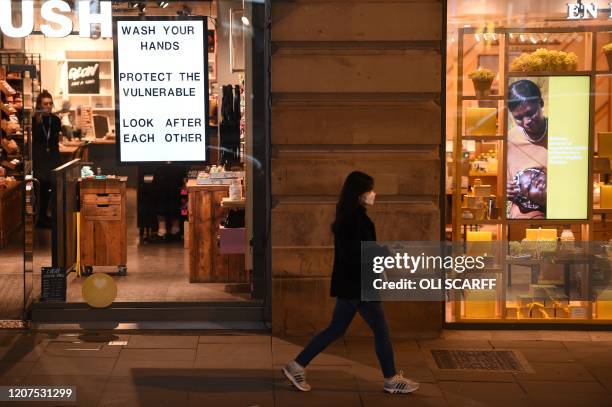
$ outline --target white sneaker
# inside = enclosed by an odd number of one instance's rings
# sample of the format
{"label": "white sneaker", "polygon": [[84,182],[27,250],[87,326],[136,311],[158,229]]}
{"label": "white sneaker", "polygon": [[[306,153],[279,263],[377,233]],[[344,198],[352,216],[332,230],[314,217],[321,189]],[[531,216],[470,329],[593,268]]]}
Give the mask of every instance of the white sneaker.
{"label": "white sneaker", "polygon": [[403,372],[401,371],[390,379],[385,379],[384,388],[385,391],[392,394],[404,394],[411,393],[419,389],[419,383],[403,377]]}
{"label": "white sneaker", "polygon": [[306,392],[310,391],[311,387],[306,381],[306,373],[305,369],[296,362],[292,361],[283,368],[282,371],[285,376],[295,387],[301,391]]}

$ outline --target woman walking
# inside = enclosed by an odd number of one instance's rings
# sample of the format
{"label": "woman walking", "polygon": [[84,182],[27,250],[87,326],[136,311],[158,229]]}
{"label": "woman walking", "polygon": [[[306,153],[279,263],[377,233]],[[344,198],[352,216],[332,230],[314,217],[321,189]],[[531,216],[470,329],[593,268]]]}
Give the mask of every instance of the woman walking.
{"label": "woman walking", "polygon": [[362,316],[374,334],[376,352],[384,378],[384,390],[393,394],[415,392],[420,384],[406,378],[395,370],[393,350],[383,309],[381,302],[361,301],[361,241],[376,241],[375,226],[367,214],[366,206],[373,206],[375,198],[374,178],[362,172],[355,171],[349,174],[344,184],[336,208],[336,216],[332,226],[335,247],[333,271],[331,281],[331,296],[337,297],[335,307],[330,325],[314,337],[297,357],[283,368],[282,372],[295,387],[302,391],[310,391],[311,387],[306,381],[305,367],[330,344],[337,339],[343,336],[357,312]]}

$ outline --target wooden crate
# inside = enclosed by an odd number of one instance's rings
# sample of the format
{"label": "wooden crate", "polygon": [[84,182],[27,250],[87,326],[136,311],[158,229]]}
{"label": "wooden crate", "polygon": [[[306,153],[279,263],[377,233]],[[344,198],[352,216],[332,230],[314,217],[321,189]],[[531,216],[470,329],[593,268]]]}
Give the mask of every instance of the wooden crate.
{"label": "wooden crate", "polygon": [[81,214],[80,251],[81,265],[86,266],[127,266],[127,234],[126,211],[126,178],[101,180],[93,179],[86,179],[81,181],[80,186]]}

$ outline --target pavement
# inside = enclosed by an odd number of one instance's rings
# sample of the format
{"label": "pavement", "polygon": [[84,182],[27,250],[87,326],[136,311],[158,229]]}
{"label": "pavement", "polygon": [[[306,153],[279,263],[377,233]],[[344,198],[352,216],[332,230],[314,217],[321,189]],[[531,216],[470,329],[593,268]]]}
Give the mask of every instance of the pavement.
{"label": "pavement", "polygon": [[[280,338],[261,333],[229,332],[172,332],[120,333],[98,332],[74,333],[4,330],[0,332],[0,386],[30,385],[34,386],[67,385],[77,386],[77,403],[41,402],[4,402],[9,406],[45,406],[74,405],[91,407],[130,406],[242,406],[317,406],[360,406],[375,407],[398,406],[581,406],[612,406],[612,332],[561,331],[443,331],[439,338],[394,340],[396,363],[405,375],[421,382],[420,391],[410,395],[390,395],[382,392],[382,381],[371,338],[345,338],[334,343],[308,367],[308,380],[314,389],[308,394],[293,389],[281,375],[280,368],[297,354],[309,338]],[[514,349],[530,363],[535,373],[445,371],[438,369],[429,356],[430,348],[469,349]]]}

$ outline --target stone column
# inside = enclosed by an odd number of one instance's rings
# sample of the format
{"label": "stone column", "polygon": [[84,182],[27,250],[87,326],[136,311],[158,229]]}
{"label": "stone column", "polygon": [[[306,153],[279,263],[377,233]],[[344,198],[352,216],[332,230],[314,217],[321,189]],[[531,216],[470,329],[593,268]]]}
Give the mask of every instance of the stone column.
{"label": "stone column", "polygon": [[[353,170],[363,170],[376,179],[377,202],[369,211],[378,228],[379,240],[438,240],[440,236],[440,194],[444,192],[440,183],[440,153],[442,136],[440,103],[442,88],[443,4],[439,1],[276,1],[272,0],[272,189],[273,201],[272,220],[273,332],[279,335],[307,335],[321,329],[328,323],[334,302],[328,295],[333,255],[333,237],[330,230],[337,198],[344,178]],[[393,335],[410,335],[418,331],[435,331],[441,328],[443,313],[441,303],[396,303],[385,305]],[[359,317],[352,325],[350,335],[368,334],[367,327]]]}

